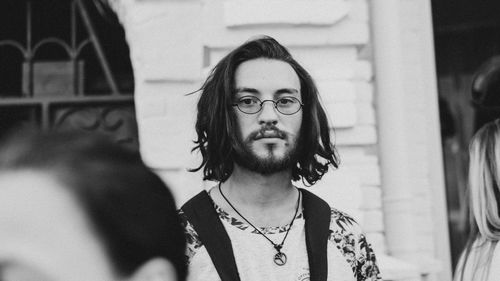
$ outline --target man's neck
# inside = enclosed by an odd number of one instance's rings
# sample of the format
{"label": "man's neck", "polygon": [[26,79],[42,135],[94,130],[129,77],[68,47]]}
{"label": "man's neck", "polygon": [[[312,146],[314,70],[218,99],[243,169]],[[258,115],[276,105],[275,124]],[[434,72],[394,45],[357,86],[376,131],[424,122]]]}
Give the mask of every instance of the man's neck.
{"label": "man's neck", "polygon": [[[298,193],[291,181],[291,171],[284,171],[268,175],[263,175],[250,171],[239,166],[235,166],[233,173],[228,180],[221,184],[221,189],[224,195],[239,212],[254,225],[263,226],[277,226],[286,224],[291,220],[296,207],[298,197]],[[231,215],[239,218],[239,216],[226,201],[222,196],[217,188],[211,191],[212,197],[218,205]]]}

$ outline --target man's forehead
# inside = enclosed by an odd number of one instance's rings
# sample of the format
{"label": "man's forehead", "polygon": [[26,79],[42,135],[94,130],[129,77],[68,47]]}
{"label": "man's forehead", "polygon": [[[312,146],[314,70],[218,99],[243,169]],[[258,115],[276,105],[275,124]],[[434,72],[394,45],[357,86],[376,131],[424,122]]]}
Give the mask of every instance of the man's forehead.
{"label": "man's forehead", "polygon": [[257,90],[262,90],[262,88],[276,91],[280,91],[280,93],[300,93],[300,81],[297,74],[290,64],[287,63],[280,60],[260,58],[257,59],[246,61],[239,65],[235,73],[235,93],[243,91],[250,92]]}

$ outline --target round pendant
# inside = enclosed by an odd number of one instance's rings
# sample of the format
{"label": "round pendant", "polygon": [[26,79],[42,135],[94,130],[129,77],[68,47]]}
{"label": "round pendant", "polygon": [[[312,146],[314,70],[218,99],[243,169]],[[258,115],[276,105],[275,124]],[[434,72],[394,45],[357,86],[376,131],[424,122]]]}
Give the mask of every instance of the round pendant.
{"label": "round pendant", "polygon": [[279,252],[275,254],[274,259],[275,264],[277,264],[279,266],[283,266],[287,261],[287,256],[283,253],[281,252]]}

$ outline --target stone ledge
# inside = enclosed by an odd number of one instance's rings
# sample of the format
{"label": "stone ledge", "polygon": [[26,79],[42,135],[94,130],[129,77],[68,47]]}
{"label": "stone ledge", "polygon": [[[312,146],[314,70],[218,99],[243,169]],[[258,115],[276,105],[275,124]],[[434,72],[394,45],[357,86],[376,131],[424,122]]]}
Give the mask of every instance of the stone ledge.
{"label": "stone ledge", "polygon": [[348,15],[350,7],[346,1],[340,0],[332,0],[328,1],[322,0],[313,1],[297,0],[255,0],[251,1],[243,0],[224,1],[224,22],[226,27],[235,27],[265,25],[333,25]]}

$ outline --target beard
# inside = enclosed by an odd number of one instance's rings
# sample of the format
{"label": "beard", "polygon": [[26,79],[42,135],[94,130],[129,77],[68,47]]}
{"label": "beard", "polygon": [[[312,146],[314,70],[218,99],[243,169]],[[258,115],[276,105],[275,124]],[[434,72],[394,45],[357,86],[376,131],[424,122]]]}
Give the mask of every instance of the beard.
{"label": "beard", "polygon": [[[273,126],[269,127],[264,127],[260,130],[251,133],[248,137],[243,140],[240,133],[237,136],[237,144],[235,148],[235,156],[234,160],[236,164],[251,171],[264,175],[268,175],[291,169],[296,162],[298,155],[298,141],[291,139],[289,135]],[[267,154],[264,156],[257,155],[253,149],[253,142],[260,138],[264,134],[264,130],[273,130],[278,137],[286,140],[290,144],[285,148],[287,148],[283,155],[279,157],[275,155],[276,144],[265,144]]]}

